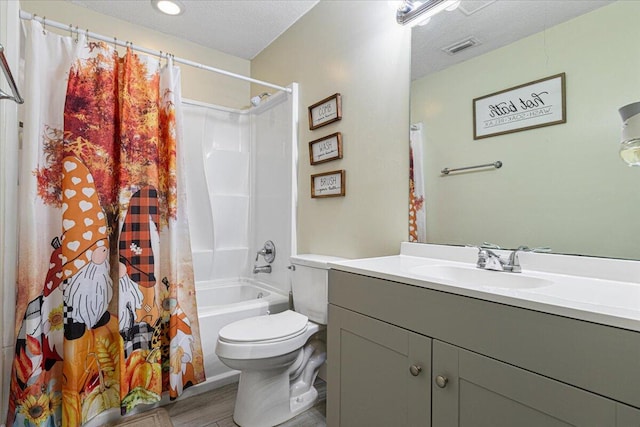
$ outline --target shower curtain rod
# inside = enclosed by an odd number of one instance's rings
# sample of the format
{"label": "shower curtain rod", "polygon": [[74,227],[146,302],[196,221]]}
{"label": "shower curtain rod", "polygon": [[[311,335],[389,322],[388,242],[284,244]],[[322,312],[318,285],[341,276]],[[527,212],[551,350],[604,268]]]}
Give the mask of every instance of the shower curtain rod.
{"label": "shower curtain rod", "polygon": [[38,16],[20,9],[20,18],[24,20],[35,20],[43,24],[44,27],[48,26],[71,32],[71,33],[79,31],[83,33],[89,38],[95,39],[123,47],[128,47],[134,50],[139,51],[152,56],[165,57],[171,56],[175,62],[191,66],[200,69],[213,72],[275,89],[281,90],[292,94],[292,89],[270,83],[220,69],[212,67],[182,58],[176,57],[165,52],[148,49],[125,41],[119,41],[116,37],[110,38],[93,32],[78,30],[78,27],[72,27],[72,25],[67,25]]}

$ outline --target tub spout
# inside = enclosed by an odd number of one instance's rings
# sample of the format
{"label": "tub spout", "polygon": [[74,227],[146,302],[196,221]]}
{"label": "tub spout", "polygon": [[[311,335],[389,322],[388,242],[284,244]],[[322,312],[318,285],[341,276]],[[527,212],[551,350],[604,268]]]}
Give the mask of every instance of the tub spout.
{"label": "tub spout", "polygon": [[267,265],[261,266],[254,265],[253,272],[253,274],[264,273],[270,273],[272,272],[272,268],[271,265]]}

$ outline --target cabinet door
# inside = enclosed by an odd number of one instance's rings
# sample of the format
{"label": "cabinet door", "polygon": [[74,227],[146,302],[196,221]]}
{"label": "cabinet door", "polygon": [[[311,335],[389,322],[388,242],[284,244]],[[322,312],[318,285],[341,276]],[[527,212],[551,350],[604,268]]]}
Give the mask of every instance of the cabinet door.
{"label": "cabinet door", "polygon": [[433,427],[557,427],[561,426],[600,427],[614,427],[616,423],[616,403],[612,401],[574,387],[442,342],[433,340]]}
{"label": "cabinet door", "polygon": [[375,427],[404,426],[417,427],[430,425],[430,413],[431,339],[380,321],[330,304],[329,309],[328,338],[327,425],[335,427]]}
{"label": "cabinet door", "polygon": [[640,410],[631,407],[623,404],[617,404],[617,422],[616,427],[640,427]]}

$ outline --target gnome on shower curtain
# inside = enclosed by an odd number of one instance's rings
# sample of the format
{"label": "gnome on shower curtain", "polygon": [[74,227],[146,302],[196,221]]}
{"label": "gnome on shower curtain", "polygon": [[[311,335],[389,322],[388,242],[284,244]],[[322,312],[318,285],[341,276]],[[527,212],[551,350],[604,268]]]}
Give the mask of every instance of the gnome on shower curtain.
{"label": "gnome on shower curtain", "polygon": [[[27,336],[34,337],[42,341],[42,361],[45,370],[50,370],[55,363],[62,360],[63,330],[63,300],[61,284],[62,280],[62,252],[59,238],[55,237],[51,243],[54,250],[49,261],[50,267],[48,271],[42,293],[28,303],[16,341],[16,353],[23,351],[28,352]],[[38,373],[34,371],[31,378]],[[40,366],[36,362],[33,367]]]}
{"label": "gnome on shower curtain", "polygon": [[156,269],[156,257],[159,252],[159,234],[158,230],[159,214],[157,191],[151,186],[146,186],[134,193],[130,200],[127,212],[122,227],[119,240],[119,257],[120,261],[119,276],[119,329],[125,343],[125,358],[137,349],[150,349],[154,330],[153,328],[159,316],[159,310],[155,301]]}
{"label": "gnome on shower curtain", "polygon": [[70,340],[81,338],[87,329],[94,329],[109,323],[111,316],[107,309],[113,295],[112,282],[110,275],[107,224],[106,217],[100,205],[98,195],[94,185],[93,178],[86,166],[76,157],[66,157],[63,161],[63,230],[61,245],[62,276],[64,280],[62,284],[65,306],[65,337]]}

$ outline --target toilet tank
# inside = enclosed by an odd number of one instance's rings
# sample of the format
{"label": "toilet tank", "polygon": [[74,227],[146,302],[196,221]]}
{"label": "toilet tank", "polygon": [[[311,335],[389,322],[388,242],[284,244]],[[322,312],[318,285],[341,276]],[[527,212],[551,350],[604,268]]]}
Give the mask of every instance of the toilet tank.
{"label": "toilet tank", "polygon": [[294,268],[292,271],[292,287],[294,308],[296,312],[306,315],[310,320],[323,325],[327,324],[328,302],[328,263],[347,260],[344,258],[322,255],[308,254],[301,254],[290,257],[290,261]]}

